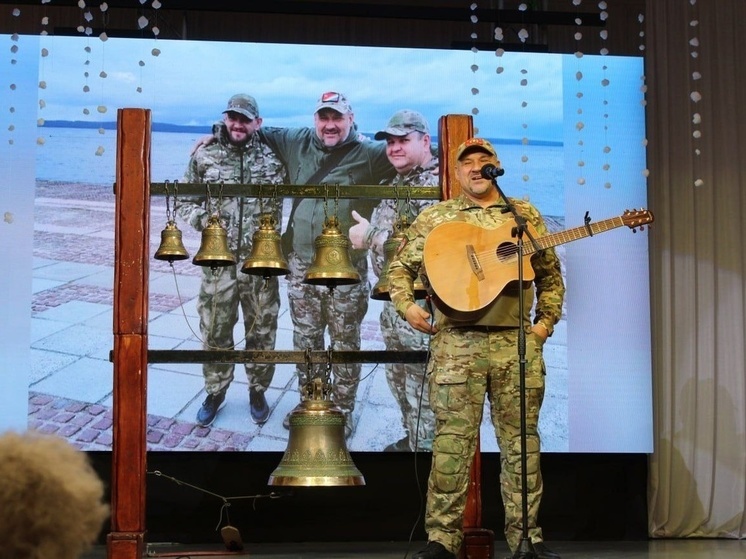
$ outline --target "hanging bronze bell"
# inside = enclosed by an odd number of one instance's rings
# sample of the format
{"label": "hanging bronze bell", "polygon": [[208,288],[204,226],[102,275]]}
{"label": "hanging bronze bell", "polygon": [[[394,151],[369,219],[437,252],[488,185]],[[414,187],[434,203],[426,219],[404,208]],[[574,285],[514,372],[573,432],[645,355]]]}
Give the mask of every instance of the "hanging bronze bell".
{"label": "hanging bronze bell", "polygon": [[249,256],[245,261],[241,269],[243,273],[261,276],[266,279],[273,276],[285,275],[289,273],[289,266],[283,254],[281,244],[281,237],[276,228],[277,223],[273,216],[265,213],[260,216],[260,226],[252,237],[252,250]]}
{"label": "hanging bronze bell", "polygon": [[[383,262],[381,273],[377,282],[373,287],[371,291],[371,299],[377,300],[390,301],[389,287],[388,282],[388,272],[391,261],[393,260],[404,236],[404,232],[395,230],[391,237],[384,242],[384,264]],[[415,299],[424,299],[427,294],[427,290],[419,276],[414,282],[414,295]]]}
{"label": "hanging bronze bell", "polygon": [[270,476],[268,484],[274,486],[358,486],[365,485],[364,477],[355,465],[346,447],[345,440],[345,418],[343,412],[330,401],[330,387],[319,378],[314,378],[303,388],[309,395],[291,413],[289,419],[290,427],[288,445],[280,463]]}
{"label": "hanging bronze bell", "polygon": [[201,243],[198,253],[193,257],[193,264],[206,267],[214,268],[223,267],[236,264],[236,259],[232,252],[229,250],[226,230],[221,224],[218,215],[211,215],[206,226],[202,232]]}
{"label": "hanging bronze bell", "polygon": [[361,281],[360,275],[352,265],[349,253],[351,244],[348,238],[342,234],[339,228],[339,221],[335,215],[326,219],[322,233],[314,241],[315,250],[313,262],[304,276],[303,283],[315,285],[325,285],[331,289],[337,286],[355,284]]}
{"label": "hanging bronze bell", "polygon": [[161,242],[157,250],[154,255],[154,259],[166,261],[170,263],[174,261],[187,259],[189,255],[182,242],[182,233],[178,228],[173,220],[169,220],[166,225],[165,229],[161,230]]}

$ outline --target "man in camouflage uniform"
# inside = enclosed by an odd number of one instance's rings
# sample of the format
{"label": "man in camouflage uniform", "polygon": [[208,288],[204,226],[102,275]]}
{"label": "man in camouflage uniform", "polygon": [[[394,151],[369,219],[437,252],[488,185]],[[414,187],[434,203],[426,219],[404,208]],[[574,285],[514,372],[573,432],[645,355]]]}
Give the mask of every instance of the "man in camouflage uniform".
{"label": "man in camouflage uniform", "polygon": [[[408,199],[406,186],[439,186],[437,173],[439,160],[431,154],[431,139],[428,123],[421,113],[406,109],[397,112],[391,117],[386,127],[375,135],[375,140],[385,140],[387,157],[398,173],[390,184],[403,187],[401,193],[405,200],[384,199],[374,210],[370,222],[353,212],[353,216],[359,223],[349,230],[353,248],[370,248],[373,271],[380,278],[385,259],[384,244],[394,231],[395,224],[403,219],[407,225],[426,207],[432,205],[434,201]],[[401,412],[405,436],[383,449],[388,451],[431,450],[435,419],[428,403],[428,392],[424,365],[415,363],[387,363],[385,369],[388,384]],[[385,301],[380,317],[381,331],[388,351],[414,350],[427,350],[430,336],[416,330],[399,318],[391,301]],[[416,303],[424,308],[425,301],[421,300]]]}
{"label": "man in camouflage uniform", "polygon": [[[390,296],[399,314],[415,329],[433,335],[431,343],[432,358],[428,365],[431,406],[437,419],[428,492],[425,526],[428,536],[428,546],[414,555],[412,559],[455,559],[463,540],[463,516],[469,484],[470,470],[478,438],[485,394],[490,398],[492,420],[501,452],[500,486],[505,512],[505,536],[514,553],[523,539],[522,506],[519,368],[517,347],[519,327],[526,331],[525,403],[526,413],[528,534],[536,556],[542,559],[558,559],[559,555],[545,547],[537,518],[543,488],[539,462],[540,444],[538,429],[539,410],[543,399],[545,369],[542,354],[543,345],[561,315],[564,287],[559,261],[553,249],[540,250],[531,259],[534,282],[524,282],[524,309],[519,309],[519,286],[512,281],[477,313],[454,314],[445,304],[436,309],[434,326],[430,322],[430,314],[415,303],[412,293],[414,278],[423,268],[423,248],[427,237],[436,226],[449,222],[472,224],[487,230],[494,229],[513,219],[491,181],[482,177],[480,171],[487,164],[499,166],[496,152],[488,141],[473,137],[457,148],[455,166],[462,193],[456,198],[441,202],[423,211],[409,228],[389,271]],[[539,212],[528,202],[510,199],[515,208],[535,229],[537,236],[547,235],[547,228]],[[536,299],[533,326],[530,316],[535,290]]]}
{"label": "man in camouflage uniform", "polygon": [[[288,257],[290,272],[288,279],[288,295],[291,317],[294,325],[293,342],[295,350],[324,349],[324,335],[327,331],[334,350],[359,350],[361,342],[361,323],[367,311],[369,295],[367,250],[351,250],[351,263],[360,275],[362,283],[335,287],[332,291],[328,287],[304,284],[303,279],[314,259],[314,241],[322,232],[326,215],[337,215],[341,232],[346,235],[354,222],[351,216],[352,209],[367,217],[374,207],[374,201],[362,199],[334,199],[334,189],[330,188],[330,202],[320,199],[296,199],[286,229],[292,236]],[[311,178],[315,184],[365,185],[376,184],[393,173],[382,143],[360,140],[351,105],[343,93],[325,92],[319,99],[314,110],[314,128],[262,128],[260,135],[286,164],[291,184],[308,184]],[[332,399],[345,415],[347,438],[354,432],[353,413],[361,372],[361,363],[335,364],[332,369]],[[338,161],[320,177],[313,177],[336,150],[344,150]],[[298,365],[299,379],[308,378],[304,365]],[[289,417],[282,423],[289,429]]]}
{"label": "man in camouflage uniform", "polygon": [[[281,217],[281,200],[273,199],[261,201],[255,198],[233,197],[223,198],[219,192],[219,184],[284,184],[286,180],[285,166],[257,134],[262,122],[255,99],[249,95],[237,94],[229,100],[222,123],[214,128],[214,141],[200,145],[191,158],[183,179],[187,183],[213,183],[210,191],[211,207],[206,209],[204,198],[182,198],[175,212],[199,232],[204,229],[210,216],[219,213],[221,223],[227,230],[228,245],[240,265],[250,255],[254,232],[258,228],[261,212],[271,213],[279,225]],[[204,349],[230,349],[235,346],[233,330],[238,320],[240,304],[245,330],[246,350],[272,350],[275,346],[277,323],[280,304],[278,279],[274,277],[267,280],[259,276],[239,273],[235,265],[213,269],[204,268],[197,304]],[[210,425],[223,405],[228,387],[234,377],[234,364],[204,363],[203,368],[207,396],[197,414],[197,423]],[[256,363],[245,365],[249,386],[250,419],[259,425],[265,423],[270,412],[265,394],[274,374],[274,365]]]}

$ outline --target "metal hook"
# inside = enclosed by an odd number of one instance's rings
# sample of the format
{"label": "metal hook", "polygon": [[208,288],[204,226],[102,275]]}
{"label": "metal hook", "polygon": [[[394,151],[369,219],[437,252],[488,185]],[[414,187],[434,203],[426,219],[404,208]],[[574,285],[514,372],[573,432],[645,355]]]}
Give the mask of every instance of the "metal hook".
{"label": "metal hook", "polygon": [[212,216],[212,207],[213,203],[212,200],[211,183],[207,181],[205,185],[206,187],[206,191],[205,208],[208,214]]}
{"label": "metal hook", "polygon": [[219,186],[218,197],[218,211],[220,210],[219,209],[222,205],[223,200],[222,200],[224,184],[225,184],[224,179],[221,179]]}
{"label": "metal hook", "polygon": [[402,211],[399,189],[399,184],[394,184],[394,190],[395,198],[394,200],[395,204],[394,204],[397,215],[398,213],[399,215]]}
{"label": "metal hook", "polygon": [[173,181],[174,192],[173,197],[173,201],[174,213],[176,210],[177,205],[178,187],[178,183],[179,183],[178,179],[177,179]]}
{"label": "metal hook", "polygon": [[325,222],[327,222],[329,217],[328,212],[328,194],[329,194],[328,190],[328,185],[329,184],[325,183],[323,184],[324,188],[324,199],[323,206],[324,210]]}
{"label": "metal hook", "polygon": [[334,209],[335,216],[338,216],[339,210],[338,206],[339,206],[340,187],[340,183],[335,183],[335,188]]}
{"label": "metal hook", "polygon": [[258,186],[258,195],[260,208],[260,212],[261,214],[265,213],[264,211],[265,207],[263,195],[262,190],[264,185],[260,183]]}
{"label": "metal hook", "polygon": [[171,221],[170,201],[169,190],[169,184],[171,183],[167,179],[164,183],[165,197],[166,211],[167,221]]}
{"label": "metal hook", "polygon": [[333,342],[327,349],[326,354],[327,352],[327,361],[324,382],[326,384],[330,383],[333,364]]}
{"label": "metal hook", "polygon": [[412,202],[411,191],[411,185],[407,185],[406,190],[405,202],[404,202],[401,214],[401,227],[404,231],[409,225],[410,219],[414,212],[411,206]]}
{"label": "metal hook", "polygon": [[304,384],[310,382],[312,375],[311,373],[312,369],[312,361],[311,348],[307,346],[304,357],[306,366],[306,378]]}

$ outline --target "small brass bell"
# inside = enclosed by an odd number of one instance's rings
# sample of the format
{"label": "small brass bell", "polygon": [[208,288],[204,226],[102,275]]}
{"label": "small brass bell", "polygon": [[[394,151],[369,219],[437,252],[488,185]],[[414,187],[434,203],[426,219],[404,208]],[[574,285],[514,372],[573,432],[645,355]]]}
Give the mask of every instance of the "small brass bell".
{"label": "small brass bell", "polygon": [[198,253],[193,257],[193,264],[206,267],[215,268],[233,265],[237,262],[235,257],[228,247],[227,234],[226,230],[220,223],[218,215],[211,215],[206,226],[202,232],[201,243]]}
{"label": "small brass bell", "polygon": [[169,220],[166,225],[166,228],[161,231],[161,242],[157,250],[154,255],[154,259],[166,261],[170,263],[174,261],[187,259],[189,256],[182,242],[182,233],[178,228],[173,220]]}
{"label": "small brass bell", "polygon": [[304,276],[303,283],[315,285],[326,285],[331,289],[340,285],[347,285],[359,283],[361,279],[359,274],[352,265],[350,258],[349,251],[351,244],[348,238],[342,234],[339,228],[339,221],[335,215],[325,220],[323,232],[314,240],[315,250],[313,262]]}
{"label": "small brass bell", "polygon": [[344,434],[345,420],[344,413],[331,402],[329,384],[324,384],[321,378],[313,378],[304,388],[308,395],[291,413],[289,419],[290,427],[288,445],[280,463],[270,476],[268,484],[274,486],[358,486],[365,485],[364,477],[355,465],[346,447]]}
{"label": "small brass bell", "polygon": [[287,275],[290,270],[281,248],[281,237],[276,228],[276,221],[272,215],[264,213],[260,218],[260,226],[252,237],[253,241],[252,250],[249,256],[245,261],[241,269],[242,273],[261,276],[266,279],[272,276]]}
{"label": "small brass bell", "polygon": [[[384,242],[384,264],[383,262],[381,273],[377,282],[373,287],[371,291],[371,299],[377,300],[390,301],[389,287],[388,282],[388,273],[390,264],[395,256],[404,236],[404,232],[395,230],[391,237]],[[427,295],[427,290],[419,276],[414,282],[414,295],[415,299],[424,299]]]}

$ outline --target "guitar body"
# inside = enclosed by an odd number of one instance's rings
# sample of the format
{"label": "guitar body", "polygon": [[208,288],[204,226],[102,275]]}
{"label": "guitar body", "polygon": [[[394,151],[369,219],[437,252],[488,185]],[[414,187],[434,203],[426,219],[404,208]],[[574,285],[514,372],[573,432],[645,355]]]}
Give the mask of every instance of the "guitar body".
{"label": "guitar body", "polygon": [[[433,300],[443,313],[455,320],[472,320],[485,313],[487,307],[511,281],[518,281],[518,240],[514,235],[515,222],[511,220],[494,229],[490,229],[464,222],[448,222],[435,227],[426,238],[423,253],[423,262],[428,283],[434,295]],[[533,281],[535,274],[529,260],[535,252],[612,230],[625,225],[633,230],[642,229],[655,220],[651,211],[642,210],[627,210],[620,216],[592,223],[586,214],[586,225],[539,237],[531,223],[526,224],[536,247],[527,234],[523,240],[523,278],[525,282]]]}
{"label": "guitar body", "polygon": [[[435,227],[426,238],[423,253],[423,260],[429,284],[436,296],[436,304],[446,315],[459,319],[465,319],[475,315],[489,305],[510,282],[518,280],[518,239],[513,236],[515,222],[511,220],[495,229],[490,229],[464,222],[448,222]],[[523,257],[523,281],[532,281],[535,275],[530,263],[531,251]],[[529,224],[529,231],[533,237],[538,238],[535,229]],[[525,248],[530,241],[526,235],[523,243]]]}

